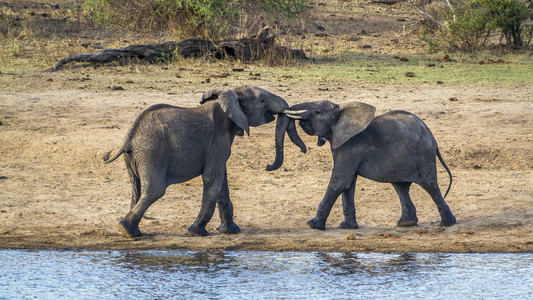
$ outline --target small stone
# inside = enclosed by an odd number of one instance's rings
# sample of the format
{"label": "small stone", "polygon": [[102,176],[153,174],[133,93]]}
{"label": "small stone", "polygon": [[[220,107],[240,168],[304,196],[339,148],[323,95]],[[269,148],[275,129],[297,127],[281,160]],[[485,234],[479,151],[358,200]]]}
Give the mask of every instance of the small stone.
{"label": "small stone", "polygon": [[458,101],[458,98],[456,97],[451,97],[450,96],[449,101]]}
{"label": "small stone", "polygon": [[124,90],[124,88],[120,86],[113,86],[111,89],[114,91]]}
{"label": "small stone", "polygon": [[405,75],[407,77],[415,77],[416,76],[414,72],[406,72]]}
{"label": "small stone", "polygon": [[405,62],[409,61],[409,59],[405,57],[401,57],[400,56],[399,61]]}

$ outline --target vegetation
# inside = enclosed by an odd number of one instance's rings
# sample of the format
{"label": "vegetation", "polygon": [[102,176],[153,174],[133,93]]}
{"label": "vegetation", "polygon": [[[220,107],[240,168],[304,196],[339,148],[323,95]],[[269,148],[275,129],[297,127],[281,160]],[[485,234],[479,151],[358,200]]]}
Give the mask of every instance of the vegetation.
{"label": "vegetation", "polygon": [[274,23],[294,18],[307,10],[309,0],[254,0],[248,1],[240,0],[106,0],[85,0],[84,7],[94,21],[106,25],[119,25],[133,30],[144,31],[159,31],[163,30],[172,32],[174,36],[191,35],[207,38],[218,38],[239,33],[239,31],[258,31],[262,24],[267,22]]}
{"label": "vegetation", "polygon": [[[529,0],[459,0],[455,1],[446,1],[447,5],[443,1],[434,3],[427,1],[423,6],[427,16],[432,22],[428,23],[434,27],[440,27],[440,33],[448,45],[455,47],[469,49],[479,49],[485,47],[493,36],[499,36],[498,43],[512,46],[514,48],[528,48],[531,44],[533,33],[533,1]],[[435,40],[423,37],[435,48]]]}

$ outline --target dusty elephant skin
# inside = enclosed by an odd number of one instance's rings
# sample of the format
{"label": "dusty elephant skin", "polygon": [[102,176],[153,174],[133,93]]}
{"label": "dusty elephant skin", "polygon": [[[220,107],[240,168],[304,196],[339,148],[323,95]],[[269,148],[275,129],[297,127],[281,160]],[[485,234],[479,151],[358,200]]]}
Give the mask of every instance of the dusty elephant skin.
{"label": "dusty elephant skin", "polygon": [[259,126],[275,120],[274,114],[278,114],[276,133],[276,160],[267,170],[276,170],[283,164],[283,136],[291,124],[288,132],[292,140],[305,152],[305,146],[297,134],[293,123],[284,113],[289,105],[280,97],[256,87],[240,87],[235,89],[223,90],[213,90],[203,95],[202,106],[191,108],[184,108],[163,104],[154,105],[145,110],[139,115],[130,129],[120,150],[110,159],[111,150],[103,158],[104,163],[110,163],[123,154],[132,189],[131,210],[119,223],[119,227],[124,235],[131,238],[141,236],[139,223],[149,207],[164,195],[169,185],[184,182],[201,175],[203,183],[203,192],[200,212],[195,221],[187,230],[194,235],[204,236],[209,235],[205,227],[212,217],[217,204],[221,222],[217,230],[222,233],[238,233],[240,229],[233,219],[233,205],[229,196],[226,162],[230,156],[231,148],[235,135],[243,135],[243,130],[249,135],[249,126]]}
{"label": "dusty elephant skin", "polygon": [[450,175],[450,182],[446,195],[451,185],[452,176],[438,149],[436,140],[424,122],[413,114],[403,111],[391,111],[374,118],[375,107],[359,102],[350,102],[339,105],[328,101],[319,101],[298,104],[291,107],[291,111],[306,110],[299,114],[288,114],[292,118],[299,119],[301,128],[309,135],[319,135],[318,145],[323,145],[326,139],[330,141],[334,164],[330,181],[323,199],[320,203],[315,217],[307,223],[311,228],[325,230],[325,224],[335,201],[342,194],[344,221],[338,226],[347,229],[358,229],[355,213],[354,196],[357,175],[376,181],[391,183],[399,196],[402,210],[401,217],[397,223],[398,226],[415,226],[418,222],[415,207],[409,195],[409,190],[412,183],[417,183],[429,194],[437,206],[441,218],[440,225],[447,226],[455,224],[456,220],[440,191],[437,180],[436,156]]}

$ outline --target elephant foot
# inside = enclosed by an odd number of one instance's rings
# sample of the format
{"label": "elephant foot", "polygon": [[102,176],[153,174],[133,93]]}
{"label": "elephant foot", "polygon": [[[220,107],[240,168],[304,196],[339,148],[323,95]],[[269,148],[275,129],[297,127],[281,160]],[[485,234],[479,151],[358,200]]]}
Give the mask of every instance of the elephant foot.
{"label": "elephant foot", "polygon": [[416,226],[418,221],[419,220],[415,217],[416,218],[403,218],[403,217],[397,222],[397,226],[402,227],[407,227]]}
{"label": "elephant foot", "polygon": [[320,221],[316,219],[316,217],[307,222],[307,225],[314,229],[323,230],[325,230],[325,221]]}
{"label": "elephant foot", "polygon": [[188,231],[190,235],[195,236],[205,236],[209,235],[208,231],[204,228],[206,227],[200,228],[194,224],[188,228]]}
{"label": "elephant foot", "polygon": [[359,228],[358,224],[355,220],[351,221],[344,220],[344,221],[340,223],[339,228],[346,229],[357,229]]}
{"label": "elephant foot", "polygon": [[229,223],[231,224],[224,223],[220,224],[220,226],[216,228],[217,231],[221,233],[232,234],[236,234],[240,232],[240,228],[238,225],[233,222]]}
{"label": "elephant foot", "polygon": [[454,215],[452,214],[451,214],[445,218],[443,217],[441,217],[441,220],[439,224],[441,226],[450,226],[456,223],[456,219]]}
{"label": "elephant foot", "polygon": [[118,226],[120,230],[125,237],[132,238],[138,237],[143,235],[141,231],[139,230],[138,225],[139,224],[134,225],[128,222],[128,221],[124,219],[119,222]]}

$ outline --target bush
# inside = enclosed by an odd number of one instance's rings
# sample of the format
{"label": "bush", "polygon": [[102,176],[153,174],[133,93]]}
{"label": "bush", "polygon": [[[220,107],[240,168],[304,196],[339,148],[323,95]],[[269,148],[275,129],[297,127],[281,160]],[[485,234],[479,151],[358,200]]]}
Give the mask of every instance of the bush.
{"label": "bush", "polygon": [[207,38],[218,38],[239,33],[239,31],[256,32],[265,23],[280,21],[297,17],[307,9],[309,0],[253,0],[249,1],[241,0],[85,0],[84,7],[94,21],[106,25],[118,25],[134,31],[147,32],[167,32],[174,36],[197,36]]}
{"label": "bush", "polygon": [[531,18],[532,8],[526,2],[518,0],[466,0],[456,4],[455,13],[455,22],[452,18],[450,13],[448,17],[449,30],[451,35],[452,41],[458,41],[468,48],[477,48],[485,45],[490,34],[496,32],[506,39],[506,43],[518,48],[524,45],[524,39],[523,30],[525,26],[527,28],[531,26],[524,23]]}

